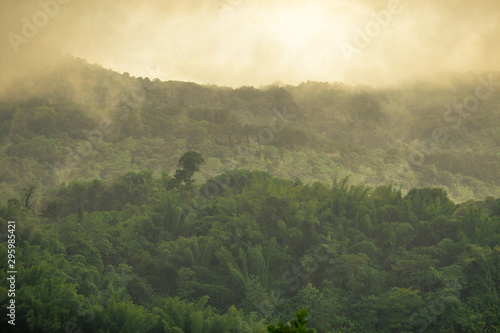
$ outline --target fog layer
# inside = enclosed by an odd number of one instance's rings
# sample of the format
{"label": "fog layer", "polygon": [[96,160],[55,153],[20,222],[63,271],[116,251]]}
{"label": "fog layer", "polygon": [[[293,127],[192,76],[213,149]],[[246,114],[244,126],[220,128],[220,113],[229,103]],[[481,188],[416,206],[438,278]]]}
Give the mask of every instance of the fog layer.
{"label": "fog layer", "polygon": [[2,82],[7,83],[12,77],[32,75],[34,68],[49,68],[59,54],[67,53],[121,72],[137,76],[157,77],[163,80],[179,80],[231,86],[251,85],[258,86],[278,81],[294,85],[309,80],[375,85],[390,84],[417,78],[434,79],[446,73],[493,70],[500,70],[500,2],[496,0],[467,1],[463,0],[434,1],[426,0],[415,2],[406,1],[362,0],[351,1],[313,0],[308,1],[288,0],[192,0],[188,1],[154,0],[97,1],[44,0],[38,1],[2,1],[0,15]]}

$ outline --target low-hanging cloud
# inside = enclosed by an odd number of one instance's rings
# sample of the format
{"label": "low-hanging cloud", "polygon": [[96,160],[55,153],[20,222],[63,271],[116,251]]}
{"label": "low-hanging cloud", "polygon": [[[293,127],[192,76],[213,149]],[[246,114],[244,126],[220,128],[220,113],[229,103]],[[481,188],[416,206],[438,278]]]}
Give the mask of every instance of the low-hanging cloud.
{"label": "low-hanging cloud", "polygon": [[[348,58],[342,45],[353,45],[353,41],[375,18],[374,13],[387,10],[396,0],[313,0],[309,1],[287,0],[196,0],[184,1],[162,0],[89,1],[67,0],[42,0],[38,1],[4,1],[1,5],[1,55],[3,82],[18,76],[28,77],[35,71],[55,65],[58,54],[70,54],[118,71],[138,76],[158,77],[163,80],[180,80],[231,86],[251,85],[258,86],[278,81],[294,84],[310,80],[376,85],[391,84],[404,80],[433,78],[444,73],[492,70],[499,70],[500,3],[496,0],[465,1],[399,0],[401,8],[370,38],[368,46],[361,48],[354,46],[354,53]],[[37,32],[24,36],[30,24],[34,25]]]}

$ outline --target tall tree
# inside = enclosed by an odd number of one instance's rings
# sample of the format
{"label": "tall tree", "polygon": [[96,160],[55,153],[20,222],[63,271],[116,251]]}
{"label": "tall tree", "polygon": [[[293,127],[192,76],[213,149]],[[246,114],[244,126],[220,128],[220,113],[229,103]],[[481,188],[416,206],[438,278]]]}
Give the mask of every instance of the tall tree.
{"label": "tall tree", "polygon": [[190,192],[194,181],[192,178],[195,172],[199,171],[200,165],[206,162],[199,152],[192,151],[188,151],[179,159],[178,166],[183,168],[177,170],[174,176],[173,183],[178,186],[184,182],[187,193],[188,205],[190,202]]}
{"label": "tall tree", "polygon": [[34,197],[35,192],[38,186],[36,183],[30,183],[21,189],[21,193],[20,195],[22,204],[25,208],[30,209],[32,208],[35,202]]}

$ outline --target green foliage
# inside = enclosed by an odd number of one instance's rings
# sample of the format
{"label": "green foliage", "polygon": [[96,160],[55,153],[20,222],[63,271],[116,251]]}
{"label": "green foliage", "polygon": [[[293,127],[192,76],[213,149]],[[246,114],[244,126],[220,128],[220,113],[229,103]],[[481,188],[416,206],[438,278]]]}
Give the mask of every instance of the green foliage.
{"label": "green foliage", "polygon": [[189,151],[182,155],[183,156],[179,159],[178,166],[183,168],[192,173],[193,173],[200,170],[199,169],[200,165],[204,163],[205,161],[199,153],[193,151]]}
{"label": "green foliage", "polygon": [[178,184],[185,183],[186,187],[191,188],[193,182],[193,178],[194,172],[199,171],[200,165],[204,163],[205,161],[199,153],[193,151],[189,151],[182,155],[178,162],[178,166],[183,168],[178,170],[177,170],[174,176],[175,183]]}
{"label": "green foliage", "polygon": [[[498,90],[482,103],[482,110],[465,120],[443,109],[453,101],[466,99],[477,85],[461,77],[447,87],[415,85],[378,89],[311,82],[293,86],[239,89],[135,78],[90,65],[79,59],[66,59],[57,70],[32,82],[11,87],[14,95],[0,99],[0,236],[7,230],[7,221],[16,221],[16,331],[21,332],[266,332],[268,322],[280,322],[274,332],[310,332],[305,323],[321,332],[494,332],[500,330],[500,194]],[[0,307],[7,307],[7,273],[8,243],[0,239]],[[446,140],[436,140],[434,129],[443,128]],[[5,316],[0,318],[1,330],[11,329]]]}
{"label": "green foliage", "polygon": [[292,321],[285,324],[279,322],[277,327],[272,324],[268,326],[268,332],[273,333],[314,333],[317,331],[314,329],[307,329],[306,325],[308,321],[306,317],[307,317],[307,310],[303,309],[296,312],[296,318]]}
{"label": "green foliage", "polygon": [[[113,181],[130,171],[147,170],[158,173],[165,172],[174,176],[178,161],[186,151],[201,152],[208,162],[197,170],[196,164],[181,166],[177,178],[181,183],[192,178],[194,169],[196,181],[202,181],[224,171],[239,168],[264,170],[275,176],[304,181],[330,183],[338,177],[350,176],[353,182],[366,182],[373,186],[390,183],[406,192],[415,187],[442,187],[455,202],[499,196],[500,158],[497,147],[500,124],[496,112],[500,92],[495,91],[480,105],[483,111],[465,119],[456,112],[448,113],[446,107],[458,100],[465,100],[478,84],[466,78],[455,78],[449,87],[414,84],[391,88],[350,87],[340,84],[309,82],[296,86],[270,87],[259,89],[244,87],[235,89],[182,82],[151,80],[113,72],[79,59],[66,58],[54,71],[11,87],[13,94],[0,100],[0,162],[0,191],[9,199],[29,174],[39,180],[42,192],[64,182],[100,180]],[[435,129],[443,130],[444,136],[436,135]],[[66,73],[72,73],[70,80]]]}
{"label": "green foliage", "polygon": [[[265,332],[269,323],[282,323],[268,327],[276,332],[313,332],[306,324],[322,332],[341,332],[462,331],[489,332],[498,328],[500,261],[500,220],[497,198],[454,205],[442,189],[411,189],[407,195],[391,186],[350,185],[347,178],[328,185],[275,178],[266,172],[235,169],[192,187],[192,205],[186,205],[182,189],[165,187],[166,174],[143,171],[127,172],[112,182],[97,180],[71,182],[41,194],[39,213],[24,206],[19,199],[13,199],[0,206],[0,228],[7,231],[7,221],[16,220],[16,264],[18,271],[18,332],[51,332],[69,329],[100,332]],[[7,242],[1,242],[0,247],[1,307],[7,306]],[[204,187],[212,183],[220,187],[215,195],[208,197],[203,194]],[[294,320],[284,325],[301,307],[308,312],[300,311]],[[0,318],[0,326],[5,327],[8,317]]]}

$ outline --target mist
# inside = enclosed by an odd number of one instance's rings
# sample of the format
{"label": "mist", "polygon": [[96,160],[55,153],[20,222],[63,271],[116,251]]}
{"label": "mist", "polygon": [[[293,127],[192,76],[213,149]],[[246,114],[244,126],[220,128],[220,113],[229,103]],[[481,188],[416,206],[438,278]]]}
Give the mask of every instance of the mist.
{"label": "mist", "polygon": [[14,78],[28,78],[39,71],[48,70],[57,64],[61,55],[69,54],[120,72],[126,72],[136,76],[238,87],[243,85],[262,86],[278,81],[294,85],[309,80],[380,86],[418,79],[435,80],[450,73],[476,72],[500,69],[500,23],[500,4],[497,0],[465,1],[395,1],[373,0],[340,1],[316,0],[306,2],[295,0],[250,1],[246,0],[194,0],[181,2],[152,0],[96,1],[43,0],[24,2],[2,2],[0,30],[3,36],[1,46],[2,83],[7,85]]}

